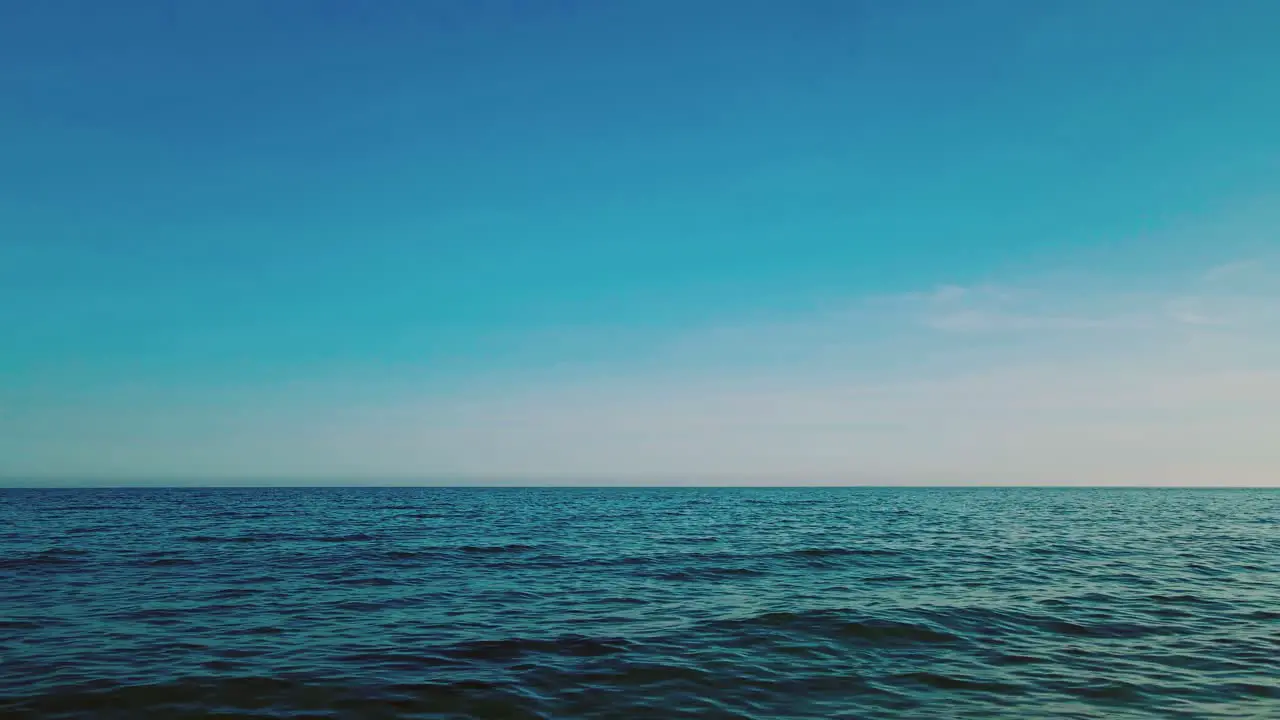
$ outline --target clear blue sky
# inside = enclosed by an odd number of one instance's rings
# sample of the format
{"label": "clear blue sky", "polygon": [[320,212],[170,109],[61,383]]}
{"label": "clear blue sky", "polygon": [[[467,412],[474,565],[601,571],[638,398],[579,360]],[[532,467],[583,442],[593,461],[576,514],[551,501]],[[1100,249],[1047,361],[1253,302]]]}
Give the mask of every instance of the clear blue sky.
{"label": "clear blue sky", "polygon": [[[868,481],[1261,482],[1280,475],[1280,455],[1262,435],[1278,424],[1276,249],[1280,196],[1280,4],[1270,0],[986,1],[440,1],[225,0],[221,2],[14,0],[0,4],[0,473],[14,478],[717,478]],[[1134,378],[1165,382],[1134,394]]]}

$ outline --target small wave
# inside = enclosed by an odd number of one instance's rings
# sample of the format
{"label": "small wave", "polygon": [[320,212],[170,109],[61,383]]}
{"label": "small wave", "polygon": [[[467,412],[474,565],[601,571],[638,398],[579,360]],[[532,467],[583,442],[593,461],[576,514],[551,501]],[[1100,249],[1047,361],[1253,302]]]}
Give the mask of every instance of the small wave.
{"label": "small wave", "polygon": [[917,683],[940,689],[1007,694],[1019,693],[1023,691],[1022,686],[993,681],[959,677],[931,672],[915,672],[898,675],[895,680]]}
{"label": "small wave", "polygon": [[505,601],[511,601],[515,600],[522,601],[535,601],[545,599],[546,595],[526,590],[507,590],[494,593],[494,596]]}
{"label": "small wave", "polygon": [[198,564],[195,560],[184,558],[157,558],[157,559],[142,561],[139,565],[147,567],[161,567],[184,566],[190,566]]}
{"label": "small wave", "polygon": [[1193,570],[1203,575],[1207,575],[1221,578],[1230,575],[1230,570],[1220,567],[1211,566],[1206,564],[1193,562],[1186,565],[1187,569]]}
{"label": "small wave", "polygon": [[252,534],[229,536],[212,536],[200,535],[184,538],[185,542],[200,543],[259,543],[282,542],[362,542],[376,540],[375,536],[364,533],[357,533],[344,535],[318,536],[299,535],[283,533],[257,533]]}
{"label": "small wave", "polygon": [[175,620],[182,617],[187,614],[187,611],[174,608],[144,608],[135,610],[118,613],[112,616],[114,619],[136,621]]}
{"label": "small wave", "polygon": [[475,641],[458,644],[444,649],[443,653],[446,657],[482,660],[512,659],[529,654],[544,654],[577,657],[597,657],[625,652],[632,646],[628,641],[620,639],[607,640],[581,636],[564,636],[556,639],[535,639],[515,638],[499,640]]}
{"label": "small wave", "polygon": [[[446,562],[457,562],[460,558],[471,557],[481,558],[493,556],[516,555],[533,550],[527,546],[461,546],[459,547],[439,547],[416,550],[391,550],[379,554],[380,557],[393,561]],[[499,568],[521,566],[528,561],[487,562],[486,567]]]}
{"label": "small wave", "polygon": [[595,671],[582,674],[582,681],[594,684],[606,684],[616,687],[626,687],[678,683],[689,685],[711,686],[719,680],[714,673],[698,668],[666,663],[638,663],[632,662],[613,669]]}
{"label": "small wave", "polygon": [[665,559],[651,556],[625,556],[618,558],[603,558],[582,560],[574,564],[593,565],[647,565],[663,561]]}
{"label": "small wave", "polygon": [[313,540],[321,542],[363,542],[375,540],[375,536],[364,533],[357,533],[353,534],[336,536],[323,536],[312,538]]}
{"label": "small wave", "polygon": [[1187,594],[1166,595],[1161,594],[1148,595],[1147,599],[1153,602],[1173,604],[1215,605],[1220,605],[1221,603],[1195,595]]}
{"label": "small wave", "polygon": [[661,580],[682,582],[744,577],[758,577],[768,575],[765,572],[747,568],[697,568],[699,569],[678,570],[654,574],[650,576]]}
{"label": "small wave", "polygon": [[467,545],[458,547],[457,550],[464,553],[481,554],[514,553],[531,551],[537,549],[533,546],[522,544],[508,544],[506,545],[484,546],[475,546]]}
{"label": "small wave", "polygon": [[439,559],[445,556],[439,550],[390,550],[383,554],[383,557],[390,560],[420,560]]}
{"label": "small wave", "polygon": [[828,504],[829,501],[822,499],[787,499],[765,498],[748,498],[741,501],[747,504],[764,504],[774,506],[802,506],[809,505]]}
{"label": "small wave", "polygon": [[985,608],[951,608],[925,611],[921,611],[922,617],[950,630],[988,637],[1013,636],[1024,636],[1030,632],[1036,632],[1077,637],[1110,638],[1132,638],[1168,633],[1169,627],[1123,622],[1107,622],[1089,623],[1070,620],[1060,616],[1014,611],[998,611]]}
{"label": "small wave", "polygon": [[353,663],[361,667],[377,667],[384,670],[416,670],[434,668],[443,666],[456,665],[458,661],[447,657],[431,654],[415,654],[400,652],[370,652],[347,655],[337,658],[342,662]]}
{"label": "small wave", "polygon": [[1160,633],[1162,629],[1158,627],[1129,623],[1114,623],[1086,624],[1063,620],[1049,620],[1041,624],[1049,631],[1061,634],[1083,637],[1122,638],[1131,638]]}
{"label": "small wave", "polygon": [[1073,694],[1081,697],[1112,702],[1131,702],[1141,699],[1144,694],[1141,688],[1133,684],[1120,681],[1114,681],[1103,684],[1073,687],[1067,690]]}
{"label": "small wave", "polygon": [[82,558],[88,555],[87,551],[76,549],[52,549],[10,558],[0,558],[0,569],[17,570],[31,568],[35,569],[68,565],[79,565],[85,562]]}
{"label": "small wave", "polygon": [[[383,717],[393,708],[392,715],[523,718],[537,720],[548,717],[535,711],[535,700],[511,691],[507,684],[475,680],[405,683],[373,688],[339,684],[324,684],[272,677],[196,677],[149,684],[134,684],[110,681],[62,688],[57,692],[5,700],[2,711],[21,717],[71,716],[76,717],[168,717],[197,715],[225,717],[318,717],[317,712],[339,707],[342,715]],[[274,711],[281,707],[291,708],[281,715]]]}
{"label": "small wave", "polygon": [[101,525],[97,526],[90,526],[71,528],[65,530],[65,534],[72,534],[76,535],[85,534],[93,534],[114,529],[114,526],[110,525]]}
{"label": "small wave", "polygon": [[1246,619],[1270,621],[1271,620],[1280,620],[1280,611],[1262,610],[1257,610],[1244,616]]}
{"label": "small wave", "polygon": [[335,584],[353,587],[386,587],[401,584],[397,581],[389,578],[379,577],[368,577],[364,578],[356,578],[340,580]]}
{"label": "small wave", "polygon": [[250,575],[245,577],[234,579],[228,579],[227,582],[242,585],[273,585],[281,582],[281,578],[271,575]]}
{"label": "small wave", "polygon": [[852,556],[884,557],[900,555],[897,551],[882,549],[868,549],[833,547],[827,548],[806,548],[779,553],[783,556],[792,556],[816,558]]}
{"label": "small wave", "polygon": [[878,643],[961,643],[963,638],[953,633],[920,624],[875,618],[859,619],[850,619],[841,611],[820,610],[803,612],[773,612],[739,620],[719,621],[715,624],[739,630],[766,629],[771,631],[794,632]]}
{"label": "small wave", "polygon": [[1221,688],[1222,690],[1233,694],[1244,695],[1249,695],[1262,698],[1275,699],[1280,699],[1280,686],[1272,685],[1263,685],[1258,683],[1239,682],[1235,683],[1231,683]]}
{"label": "small wave", "polygon": [[438,560],[452,557],[456,558],[458,554],[481,556],[525,553],[535,550],[535,546],[522,544],[484,545],[439,546],[416,549],[405,549],[391,550],[381,554],[382,557],[393,560]]}
{"label": "small wave", "polygon": [[1043,663],[1049,661],[1044,658],[1033,656],[1017,654],[1004,653],[997,656],[993,659],[996,663],[1004,665],[1023,665]]}
{"label": "small wave", "polygon": [[90,551],[76,548],[53,548],[40,552],[40,554],[47,556],[77,557],[90,555]]}
{"label": "small wave", "polygon": [[209,536],[201,535],[185,537],[183,541],[195,543],[266,543],[299,540],[299,536],[281,533],[259,533],[255,534],[228,536]]}
{"label": "small wave", "polygon": [[[806,549],[760,554],[725,552],[694,552],[574,558],[555,555],[524,559],[492,567],[605,567],[630,567],[641,568],[657,566],[664,572],[671,566],[686,566],[698,563],[706,563],[723,568],[729,563],[753,563],[763,561],[800,559],[810,563],[827,563],[836,558],[863,556],[882,556],[897,555],[896,551],[870,549],[866,550],[842,548],[806,548]],[[496,553],[536,549],[528,546],[517,545],[486,548],[460,548],[462,552],[481,553]]]}

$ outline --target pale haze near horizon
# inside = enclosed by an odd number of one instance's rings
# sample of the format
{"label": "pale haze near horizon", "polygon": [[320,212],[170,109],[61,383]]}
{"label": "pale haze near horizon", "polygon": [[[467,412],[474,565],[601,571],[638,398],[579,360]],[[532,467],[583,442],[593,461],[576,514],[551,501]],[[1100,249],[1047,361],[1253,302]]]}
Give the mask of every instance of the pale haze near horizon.
{"label": "pale haze near horizon", "polygon": [[538,12],[485,1],[453,13],[386,4],[355,20],[332,3],[187,7],[129,1],[110,11],[75,2],[11,9],[0,36],[5,133],[13,156],[0,181],[0,474],[8,484],[127,483],[1015,484],[1280,485],[1280,83],[1277,6],[1266,3],[974,3],[964,6],[744,2],[735,15],[668,3],[548,4]]}

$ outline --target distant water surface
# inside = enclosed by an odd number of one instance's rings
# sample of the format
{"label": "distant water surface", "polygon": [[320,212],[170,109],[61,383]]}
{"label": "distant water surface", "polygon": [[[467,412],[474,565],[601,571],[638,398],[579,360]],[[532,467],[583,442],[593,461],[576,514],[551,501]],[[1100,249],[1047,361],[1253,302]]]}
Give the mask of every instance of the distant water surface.
{"label": "distant water surface", "polygon": [[282,489],[0,490],[0,717],[532,718],[1280,718],[1280,491],[1082,489],[565,489],[332,488]]}

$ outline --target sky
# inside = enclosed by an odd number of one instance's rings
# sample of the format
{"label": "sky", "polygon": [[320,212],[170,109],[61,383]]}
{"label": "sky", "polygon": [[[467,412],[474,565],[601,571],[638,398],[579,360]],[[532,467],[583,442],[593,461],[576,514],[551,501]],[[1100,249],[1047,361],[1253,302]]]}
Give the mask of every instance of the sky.
{"label": "sky", "polygon": [[717,483],[1280,485],[1280,70],[1280,5],[1270,0],[869,1],[845,0],[442,0],[438,2],[17,0],[0,3],[0,478],[9,483]]}

